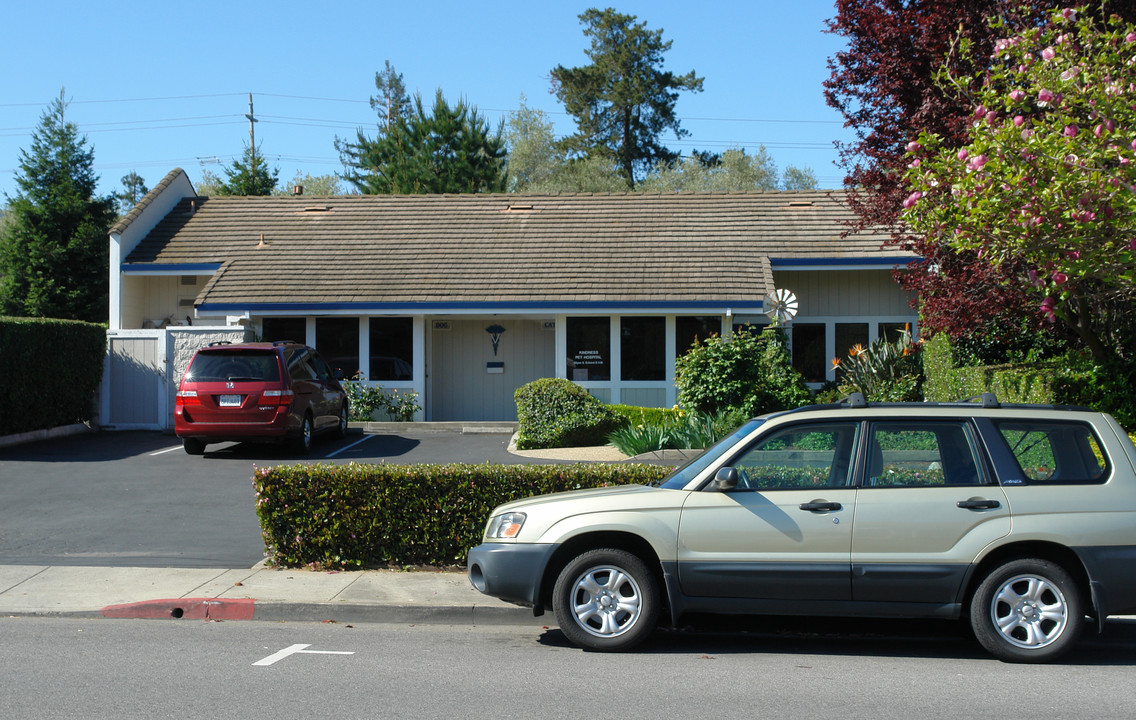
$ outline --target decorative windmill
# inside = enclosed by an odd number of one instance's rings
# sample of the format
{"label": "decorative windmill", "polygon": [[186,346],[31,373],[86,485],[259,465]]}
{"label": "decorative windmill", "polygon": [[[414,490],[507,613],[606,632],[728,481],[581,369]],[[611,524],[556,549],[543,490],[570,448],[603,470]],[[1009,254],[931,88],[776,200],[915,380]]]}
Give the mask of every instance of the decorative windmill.
{"label": "decorative windmill", "polygon": [[767,313],[775,325],[780,326],[787,324],[798,312],[798,299],[792,291],[785,289],[775,289],[768,299],[769,306]]}

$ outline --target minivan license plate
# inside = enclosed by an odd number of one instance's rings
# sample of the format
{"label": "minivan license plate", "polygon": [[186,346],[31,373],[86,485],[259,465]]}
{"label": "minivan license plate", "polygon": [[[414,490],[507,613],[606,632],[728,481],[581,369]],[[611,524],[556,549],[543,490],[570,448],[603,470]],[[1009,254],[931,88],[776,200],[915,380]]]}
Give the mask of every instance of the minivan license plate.
{"label": "minivan license plate", "polygon": [[241,395],[220,395],[218,405],[221,407],[240,407],[241,403]]}

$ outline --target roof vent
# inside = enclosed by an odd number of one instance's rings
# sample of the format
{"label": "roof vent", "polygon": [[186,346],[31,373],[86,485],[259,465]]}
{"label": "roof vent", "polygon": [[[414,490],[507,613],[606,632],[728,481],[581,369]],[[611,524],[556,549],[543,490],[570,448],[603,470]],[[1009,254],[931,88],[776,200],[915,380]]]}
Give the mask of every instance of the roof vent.
{"label": "roof vent", "polygon": [[535,212],[536,210],[535,206],[531,203],[527,204],[516,204],[511,204],[502,211],[507,213],[520,212]]}
{"label": "roof vent", "polygon": [[799,201],[790,201],[787,206],[791,208],[802,207],[812,207],[816,204],[812,201],[801,200]]}
{"label": "roof vent", "polygon": [[297,215],[320,215],[333,213],[332,207],[328,206],[308,206],[294,213]]}

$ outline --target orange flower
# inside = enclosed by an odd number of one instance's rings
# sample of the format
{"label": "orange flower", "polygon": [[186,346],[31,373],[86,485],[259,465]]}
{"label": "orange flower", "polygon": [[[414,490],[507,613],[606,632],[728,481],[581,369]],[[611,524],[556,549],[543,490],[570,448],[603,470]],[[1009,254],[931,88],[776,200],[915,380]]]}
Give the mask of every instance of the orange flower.
{"label": "orange flower", "polygon": [[831,362],[832,362],[832,365],[833,369],[838,369],[841,363],[841,362],[840,358],[833,358]]}
{"label": "orange flower", "polygon": [[856,357],[866,353],[866,351],[861,344],[858,343],[850,349],[849,354],[852,357]]}

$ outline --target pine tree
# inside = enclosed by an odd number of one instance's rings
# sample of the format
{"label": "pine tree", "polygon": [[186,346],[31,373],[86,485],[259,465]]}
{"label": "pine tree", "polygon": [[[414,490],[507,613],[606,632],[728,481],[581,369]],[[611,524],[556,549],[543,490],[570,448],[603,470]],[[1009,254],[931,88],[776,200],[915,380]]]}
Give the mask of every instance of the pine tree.
{"label": "pine tree", "polygon": [[115,220],[114,198],[96,196],[97,177],[93,170],[94,154],[75,124],[66,120],[67,103],[62,92],[44,113],[32,139],[30,152],[22,149],[15,179],[19,190],[14,198],[9,197],[9,210],[0,240],[0,314],[85,320],[92,322],[106,322],[108,315],[108,230]]}
{"label": "pine tree", "polygon": [[278,181],[279,168],[269,170],[258,145],[255,154],[250,145],[246,144],[241,159],[235,160],[231,166],[224,169],[227,180],[219,186],[220,195],[241,196],[264,196],[271,195]]}
{"label": "pine tree", "polygon": [[586,36],[591,38],[591,47],[586,52],[592,64],[571,69],[559,65],[551,71],[554,92],[568,113],[576,118],[578,133],[563,140],[566,150],[575,155],[601,155],[615,161],[629,187],[633,187],[637,178],[659,164],[675,162],[679,155],[661,144],[660,137],[665,130],[672,130],[679,139],[687,134],[674,112],[679,91],[701,92],[703,80],[692,71],[680,77],[662,69],[663,56],[673,43],[662,40],[662,30],[648,30],[644,22],[635,23],[636,17],[619,13],[610,8],[602,11],[592,8],[579,15]]}
{"label": "pine tree", "polygon": [[114,198],[118,201],[120,212],[124,214],[130,211],[137,202],[141,200],[149,191],[143,178],[134,171],[120,178],[124,189],[120,193],[115,193]]}

